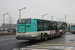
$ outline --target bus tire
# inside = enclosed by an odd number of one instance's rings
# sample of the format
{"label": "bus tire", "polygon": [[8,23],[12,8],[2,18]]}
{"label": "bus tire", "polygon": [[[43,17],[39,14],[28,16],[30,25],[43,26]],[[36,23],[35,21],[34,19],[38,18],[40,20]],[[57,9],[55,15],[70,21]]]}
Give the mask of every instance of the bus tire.
{"label": "bus tire", "polygon": [[45,33],[44,38],[45,41],[48,40],[48,35],[46,34]]}
{"label": "bus tire", "polygon": [[61,37],[62,36],[62,32],[61,31],[59,37]]}
{"label": "bus tire", "polygon": [[75,32],[71,32],[74,34],[75,34]]}
{"label": "bus tire", "polygon": [[41,39],[39,40],[43,40],[43,33],[41,33]]}

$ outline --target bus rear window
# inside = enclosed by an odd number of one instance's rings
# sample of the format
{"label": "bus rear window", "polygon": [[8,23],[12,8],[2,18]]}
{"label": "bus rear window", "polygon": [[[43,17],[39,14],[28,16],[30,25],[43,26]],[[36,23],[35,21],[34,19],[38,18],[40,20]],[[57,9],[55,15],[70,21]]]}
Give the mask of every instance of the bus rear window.
{"label": "bus rear window", "polygon": [[30,24],[31,23],[31,19],[19,19],[18,22],[18,24]]}

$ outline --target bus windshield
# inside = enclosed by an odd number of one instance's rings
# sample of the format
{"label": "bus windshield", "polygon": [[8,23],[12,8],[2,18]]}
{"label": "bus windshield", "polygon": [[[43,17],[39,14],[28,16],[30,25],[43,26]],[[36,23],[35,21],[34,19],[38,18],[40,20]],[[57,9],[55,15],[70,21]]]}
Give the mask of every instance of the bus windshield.
{"label": "bus windshield", "polygon": [[31,19],[19,19],[18,22],[18,24],[30,24],[31,23]]}
{"label": "bus windshield", "polygon": [[71,25],[71,27],[75,27],[75,25]]}

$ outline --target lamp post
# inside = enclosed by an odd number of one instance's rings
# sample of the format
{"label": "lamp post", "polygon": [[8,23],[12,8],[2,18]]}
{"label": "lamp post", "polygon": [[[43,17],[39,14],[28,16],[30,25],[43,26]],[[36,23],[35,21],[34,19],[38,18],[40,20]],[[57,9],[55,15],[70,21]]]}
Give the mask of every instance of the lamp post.
{"label": "lamp post", "polygon": [[19,19],[21,19],[21,10],[26,9],[26,7],[19,9]]}
{"label": "lamp post", "polygon": [[62,21],[65,21],[63,19],[65,18],[61,18]]}
{"label": "lamp post", "polygon": [[66,13],[65,15],[65,23],[66,21]]}
{"label": "lamp post", "polygon": [[65,18],[57,19],[59,18],[55,18],[60,21],[63,19]]}
{"label": "lamp post", "polygon": [[48,14],[43,14],[42,17],[43,20],[44,18],[44,16]]}
{"label": "lamp post", "polygon": [[53,20],[53,17],[55,16],[51,16],[51,20]]}
{"label": "lamp post", "polygon": [[3,30],[5,30],[5,15],[9,14],[10,13],[6,13],[4,14],[3,15]]}
{"label": "lamp post", "polygon": [[11,28],[11,17],[9,13],[9,17],[10,21],[9,19],[10,23],[10,30]]}
{"label": "lamp post", "polygon": [[55,18],[60,21],[62,20],[57,18]]}

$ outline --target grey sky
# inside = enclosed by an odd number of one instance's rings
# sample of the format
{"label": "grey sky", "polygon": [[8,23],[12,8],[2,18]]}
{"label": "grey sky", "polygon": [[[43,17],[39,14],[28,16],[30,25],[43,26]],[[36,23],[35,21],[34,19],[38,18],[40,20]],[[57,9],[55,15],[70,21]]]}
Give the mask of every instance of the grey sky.
{"label": "grey sky", "polygon": [[[56,18],[62,19],[60,18],[66,18],[64,17],[66,13],[67,17],[67,22],[71,23],[75,23],[74,20],[75,22],[75,0],[0,0],[0,24],[4,23],[3,22],[2,18],[3,20],[3,15],[2,14],[9,12],[11,16],[13,23],[16,23],[16,21],[19,17],[19,13],[18,9],[25,7],[27,8],[25,9],[22,11],[21,10],[22,14],[21,17],[24,18],[41,18],[39,19],[43,18],[40,16],[46,13],[48,14],[45,16],[44,15],[44,19],[46,19],[50,20],[52,15],[53,16],[54,16],[53,20],[56,20]],[[8,20],[9,22],[9,18],[7,14],[5,17],[6,17],[6,23],[9,23]]]}

